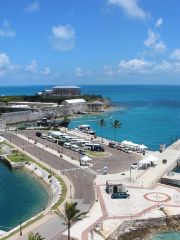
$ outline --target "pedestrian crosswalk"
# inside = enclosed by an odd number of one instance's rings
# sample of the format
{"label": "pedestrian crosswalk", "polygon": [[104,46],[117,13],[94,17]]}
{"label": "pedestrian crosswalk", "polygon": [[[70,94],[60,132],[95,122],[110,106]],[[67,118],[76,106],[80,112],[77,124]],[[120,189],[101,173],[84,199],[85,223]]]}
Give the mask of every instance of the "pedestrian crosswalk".
{"label": "pedestrian crosswalk", "polygon": [[90,168],[85,168],[84,170],[91,174],[96,176],[101,175],[99,172],[97,172]]}
{"label": "pedestrian crosswalk", "polygon": [[[84,170],[93,175],[97,176],[98,175],[102,175],[97,171],[99,171],[102,169],[95,171],[90,168],[84,168]],[[60,172],[64,171],[65,172],[74,171],[81,170],[81,168],[72,168],[70,169],[63,169],[59,170]]]}

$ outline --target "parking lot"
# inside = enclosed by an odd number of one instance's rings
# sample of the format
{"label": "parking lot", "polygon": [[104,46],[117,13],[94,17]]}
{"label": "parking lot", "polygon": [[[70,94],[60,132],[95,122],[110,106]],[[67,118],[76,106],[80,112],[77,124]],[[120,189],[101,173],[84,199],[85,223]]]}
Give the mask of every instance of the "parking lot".
{"label": "parking lot", "polygon": [[[106,172],[110,174],[112,173],[116,173],[124,171],[130,168],[132,164],[142,159],[141,155],[134,153],[129,154],[122,151],[115,149],[117,148],[112,148],[103,143],[99,143],[103,148],[104,146],[105,152],[109,152],[109,156],[105,157],[91,157],[93,166],[91,168],[95,173],[96,175],[100,174],[104,174],[104,167],[108,167],[108,172]],[[26,130],[22,131],[18,131],[18,133],[30,138],[40,143],[43,143],[44,147],[44,148],[49,147],[59,152],[59,154],[64,154],[68,156],[77,161],[79,161],[79,158],[83,156],[77,152],[71,150],[59,145],[56,143],[51,142],[46,139],[40,139],[42,138],[36,136],[36,134],[37,130]],[[48,131],[43,129],[42,133],[48,135]],[[70,134],[68,133],[69,136],[75,136],[75,134]]]}

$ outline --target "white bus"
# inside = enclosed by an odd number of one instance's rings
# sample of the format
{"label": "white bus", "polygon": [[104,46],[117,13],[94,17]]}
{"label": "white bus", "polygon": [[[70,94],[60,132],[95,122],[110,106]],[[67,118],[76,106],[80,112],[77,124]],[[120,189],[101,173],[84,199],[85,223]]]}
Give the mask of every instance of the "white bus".
{"label": "white bus", "polygon": [[91,147],[94,146],[99,146],[99,144],[91,143],[85,143],[84,149],[85,148],[86,149],[90,149],[91,151]]}
{"label": "white bus", "polygon": [[75,145],[71,145],[71,150],[78,152],[79,148],[79,146]]}
{"label": "white bus", "polygon": [[87,140],[85,140],[77,142],[77,145],[83,147],[86,145],[84,144],[92,144],[92,142]]}
{"label": "white bus", "polygon": [[71,139],[71,143],[76,143],[84,140],[85,139]]}

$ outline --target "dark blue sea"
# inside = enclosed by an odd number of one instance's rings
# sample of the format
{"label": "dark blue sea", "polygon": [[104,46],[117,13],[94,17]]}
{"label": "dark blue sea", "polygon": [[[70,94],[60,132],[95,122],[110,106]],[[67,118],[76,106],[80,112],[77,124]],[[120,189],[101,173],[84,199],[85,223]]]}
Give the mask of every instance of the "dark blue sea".
{"label": "dark blue sea", "polygon": [[[92,128],[96,130],[97,135],[101,136],[101,128],[97,126],[97,122],[103,117],[107,123],[107,127],[104,127],[104,137],[114,140],[115,136],[115,131],[111,127],[111,122],[117,119],[122,123],[122,128],[117,130],[117,141],[121,141],[125,139],[140,144],[141,142],[145,145],[147,145],[150,150],[158,150],[160,145],[166,143],[169,145],[180,137],[180,86],[157,86],[125,85],[86,85],[80,86],[83,94],[94,94],[101,95],[104,97],[109,97],[114,108],[104,113],[93,115],[83,115],[79,118],[73,119],[70,123],[69,127],[72,128],[76,127],[79,123],[85,123],[90,124]],[[51,89],[54,85],[43,85],[39,86],[24,86],[0,87],[0,95],[32,95],[43,90]]]}
{"label": "dark blue sea", "polygon": [[[122,128],[117,129],[117,141],[121,141],[125,139],[139,144],[142,143],[147,146],[151,150],[159,150],[160,144],[164,144],[166,142],[168,146],[177,139],[180,138],[180,86],[159,86],[123,85],[85,85],[81,86],[83,94],[95,94],[110,98],[111,105],[115,107],[104,113],[92,115],[82,115],[78,118],[72,119],[69,125],[71,129],[82,123],[90,124],[92,128],[96,130],[96,134],[101,136],[101,129],[96,123],[103,117],[107,123],[107,126],[103,128],[104,136],[106,138],[114,140],[115,136],[115,131],[111,127],[111,123],[117,119],[122,124]],[[54,85],[50,86],[44,86],[24,86],[0,87],[0,95],[32,95],[43,90],[51,89]],[[164,239],[168,240],[171,239],[179,239],[179,233],[174,233],[175,235],[171,233],[157,235],[153,240]]]}

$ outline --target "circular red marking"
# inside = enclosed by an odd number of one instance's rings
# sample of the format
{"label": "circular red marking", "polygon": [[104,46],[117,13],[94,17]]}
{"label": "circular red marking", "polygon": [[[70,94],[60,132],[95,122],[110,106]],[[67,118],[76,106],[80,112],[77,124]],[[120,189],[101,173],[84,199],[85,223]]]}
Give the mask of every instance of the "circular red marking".
{"label": "circular red marking", "polygon": [[[171,200],[171,197],[168,195],[164,193],[154,192],[150,192],[152,193],[147,193],[143,195],[144,198],[149,201],[156,202],[165,202]],[[163,195],[167,198],[163,200],[153,200],[149,198],[148,199],[148,195],[153,195],[154,194]]]}

